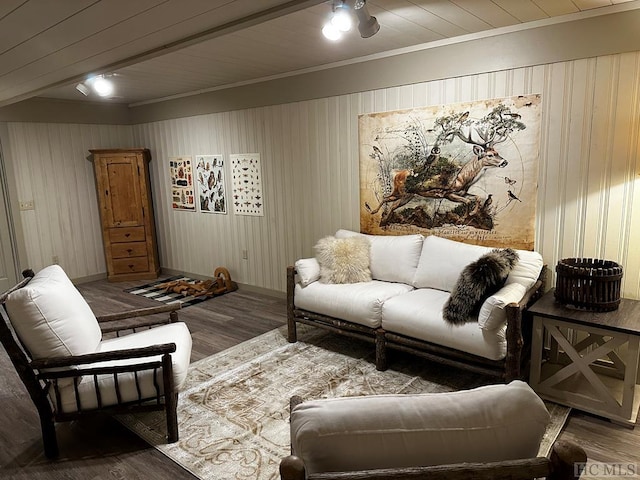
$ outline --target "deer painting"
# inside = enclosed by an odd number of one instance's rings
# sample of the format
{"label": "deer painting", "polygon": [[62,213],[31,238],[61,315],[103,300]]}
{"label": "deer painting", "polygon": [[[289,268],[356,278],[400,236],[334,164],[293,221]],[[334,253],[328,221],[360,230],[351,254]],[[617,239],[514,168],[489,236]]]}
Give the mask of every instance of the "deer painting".
{"label": "deer painting", "polygon": [[[485,212],[491,203],[468,191],[477,182],[488,168],[504,168],[509,162],[499,154],[495,146],[505,141],[513,130],[526,128],[518,121],[519,115],[511,113],[506,107],[499,106],[480,121],[469,120],[469,112],[436,119],[436,126],[439,132],[427,160],[418,169],[404,169],[396,170],[392,178],[393,187],[390,193],[383,196],[378,205],[374,209],[365,201],[365,208],[373,215],[384,209],[379,225],[384,226],[391,222],[395,211],[417,198],[445,199],[464,206],[465,210],[464,216],[469,218]],[[455,138],[471,146],[473,154],[470,159],[448,175],[439,175],[438,181],[434,180],[434,175],[429,168],[433,159],[441,156],[441,145],[451,143]],[[476,222],[482,229],[482,224],[492,226],[490,222]]]}

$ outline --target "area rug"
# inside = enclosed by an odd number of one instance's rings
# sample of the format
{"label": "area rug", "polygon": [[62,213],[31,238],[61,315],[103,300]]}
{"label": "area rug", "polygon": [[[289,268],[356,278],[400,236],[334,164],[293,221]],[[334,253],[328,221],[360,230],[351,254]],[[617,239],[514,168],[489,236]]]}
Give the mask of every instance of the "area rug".
{"label": "area rug", "polygon": [[194,283],[198,281],[189,277],[179,275],[173,276],[136,287],[125,289],[125,292],[149,298],[166,304],[176,302],[180,302],[183,308],[210,299],[211,297],[204,295],[196,297],[189,295],[186,296],[179,293],[171,292],[165,292],[165,288],[159,286],[168,282],[179,280]]}
{"label": "area rug", "polygon": [[[164,413],[160,412],[118,416],[119,421],[170,458],[201,479],[222,480],[277,480],[279,461],[289,453],[289,400],[292,395],[299,395],[306,399],[390,393],[418,393],[454,391],[486,384],[488,378],[445,367],[407,355],[394,355],[390,370],[378,372],[373,362],[373,346],[317,329],[300,326],[298,343],[289,344],[286,339],[286,329],[282,327],[192,364],[188,373],[187,383],[180,395],[178,409],[180,441],[166,445]],[[539,453],[546,456],[567,419],[570,409],[551,403],[547,403],[552,419]]]}

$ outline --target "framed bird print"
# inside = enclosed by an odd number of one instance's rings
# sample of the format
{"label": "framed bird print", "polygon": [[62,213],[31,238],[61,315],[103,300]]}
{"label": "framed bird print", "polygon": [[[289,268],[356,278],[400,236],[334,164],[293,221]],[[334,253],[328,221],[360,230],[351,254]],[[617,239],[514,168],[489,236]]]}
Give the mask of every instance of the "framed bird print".
{"label": "framed bird print", "polygon": [[231,170],[232,178],[232,200],[235,215],[263,216],[264,205],[262,175],[260,157],[259,153],[251,154],[234,154],[230,155]]}
{"label": "framed bird print", "polygon": [[224,159],[222,155],[196,155],[195,159],[196,167],[196,176],[198,188],[198,195],[200,212],[208,213],[227,214],[227,209],[226,189],[225,178]]}
{"label": "framed bird print", "polygon": [[178,210],[195,211],[195,199],[193,177],[192,160],[192,156],[169,157],[171,185],[172,203],[173,209]]}
{"label": "framed bird print", "polygon": [[534,248],[540,128],[541,94],[519,96],[360,115],[359,120],[360,205],[360,223],[362,233],[394,235],[409,233],[431,234],[469,243],[497,247],[510,247],[529,250]]}

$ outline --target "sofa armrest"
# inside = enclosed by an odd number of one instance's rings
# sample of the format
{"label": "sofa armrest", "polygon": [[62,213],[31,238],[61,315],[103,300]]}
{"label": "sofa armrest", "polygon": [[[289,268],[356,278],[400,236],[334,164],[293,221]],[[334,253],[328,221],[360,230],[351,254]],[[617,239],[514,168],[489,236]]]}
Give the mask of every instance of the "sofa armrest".
{"label": "sofa armrest", "polygon": [[505,380],[509,381],[523,377],[522,360],[522,352],[525,341],[523,334],[522,320],[527,308],[544,293],[544,289],[547,270],[544,265],[538,279],[534,285],[528,290],[519,302],[508,304],[505,308],[507,319],[506,337],[507,343],[507,349],[505,371]]}

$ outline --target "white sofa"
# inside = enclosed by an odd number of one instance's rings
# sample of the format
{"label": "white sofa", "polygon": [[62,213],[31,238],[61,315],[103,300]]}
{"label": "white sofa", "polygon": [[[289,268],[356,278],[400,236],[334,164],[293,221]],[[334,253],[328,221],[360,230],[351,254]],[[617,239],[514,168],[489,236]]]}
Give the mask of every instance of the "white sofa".
{"label": "white sofa", "polygon": [[493,248],[467,244],[433,236],[412,235],[390,236],[366,235],[346,230],[338,230],[334,237],[339,239],[360,235],[369,239],[371,281],[346,284],[333,284],[320,282],[320,266],[316,258],[301,259],[288,269],[288,337],[290,342],[297,341],[296,322],[319,326],[341,333],[375,342],[377,369],[387,369],[387,349],[391,348],[419,354],[427,358],[469,368],[478,372],[496,374],[506,380],[522,377],[523,347],[529,343],[522,331],[522,315],[525,308],[542,293],[545,269],[541,255],[532,251],[516,250],[519,260],[509,275],[503,287],[483,302],[477,320],[454,327],[443,319],[442,310],[463,269]]}

